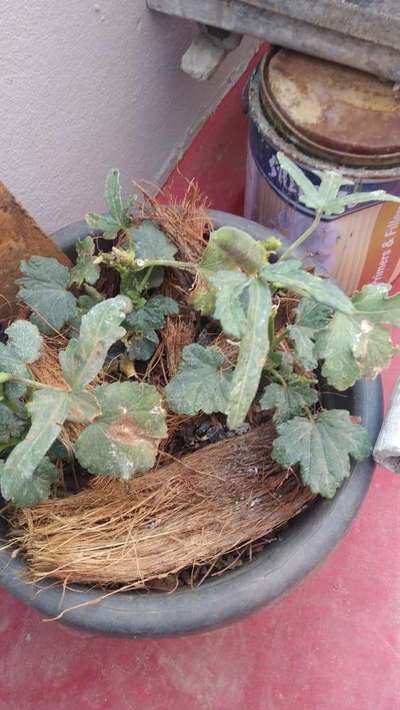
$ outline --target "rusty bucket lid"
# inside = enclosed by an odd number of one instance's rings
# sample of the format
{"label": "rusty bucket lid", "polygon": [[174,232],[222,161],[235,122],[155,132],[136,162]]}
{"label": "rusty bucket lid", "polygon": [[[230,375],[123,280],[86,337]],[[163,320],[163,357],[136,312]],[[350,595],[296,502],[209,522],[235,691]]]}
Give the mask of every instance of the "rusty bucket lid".
{"label": "rusty bucket lid", "polygon": [[368,73],[284,49],[267,54],[261,68],[261,98],[264,110],[278,129],[307,152],[339,162],[361,166],[400,165],[400,96],[391,83],[382,81]]}

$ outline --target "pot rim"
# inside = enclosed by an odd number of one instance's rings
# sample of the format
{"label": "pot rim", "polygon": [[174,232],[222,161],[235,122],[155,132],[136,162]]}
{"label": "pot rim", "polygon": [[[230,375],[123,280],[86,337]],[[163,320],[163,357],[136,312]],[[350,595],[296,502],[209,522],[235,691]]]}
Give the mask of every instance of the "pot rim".
{"label": "pot rim", "polygon": [[[199,588],[178,590],[172,594],[136,591],[119,593],[104,598],[104,591],[75,585],[64,591],[61,585],[57,586],[50,580],[32,583],[25,579],[25,562],[13,557],[11,548],[0,549],[0,585],[47,617],[57,617],[62,611],[61,623],[94,633],[106,634],[136,638],[180,635],[208,630],[240,619],[273,602],[299,582],[331,552],[346,531],[357,512],[367,492],[373,475],[374,463],[372,457],[354,465],[351,474],[332,500],[319,500],[296,518],[253,560],[219,578],[206,580]],[[360,416],[375,443],[384,416],[381,377],[371,381],[360,381],[344,395],[330,394],[327,398],[328,406],[348,409],[352,415]],[[222,212],[209,211],[215,226],[229,225],[249,231],[255,238],[264,238],[269,230],[249,220]],[[68,253],[75,242],[90,232],[83,220],[69,225],[53,234],[52,238]]]}

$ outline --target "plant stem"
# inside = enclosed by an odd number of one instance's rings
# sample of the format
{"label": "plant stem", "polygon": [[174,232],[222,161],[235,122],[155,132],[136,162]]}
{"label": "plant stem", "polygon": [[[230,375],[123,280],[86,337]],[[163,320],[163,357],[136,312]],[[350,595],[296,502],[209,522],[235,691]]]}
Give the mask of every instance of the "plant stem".
{"label": "plant stem", "polygon": [[17,383],[22,384],[34,389],[47,389],[51,390],[68,391],[64,388],[50,385],[26,378],[11,374],[8,381],[12,381]]}
{"label": "plant stem", "polygon": [[323,211],[322,209],[318,209],[315,214],[314,220],[311,224],[290,246],[281,256],[279,260],[285,260],[289,258],[293,252],[305,242],[312,234],[316,229],[320,222],[322,217]]}
{"label": "plant stem", "polygon": [[93,299],[100,303],[104,300],[104,298],[102,294],[95,288],[85,283],[84,285],[84,289],[87,295],[91,296]]}
{"label": "plant stem", "polygon": [[269,372],[285,387],[289,386],[287,382],[280,373],[274,368],[269,368]]}
{"label": "plant stem", "polygon": [[154,267],[152,266],[150,267],[149,267],[144,276],[138,287],[139,293],[143,291],[150,277]]}
{"label": "plant stem", "polygon": [[136,262],[136,267],[140,267],[140,270],[150,267],[161,266],[176,268],[189,271],[196,272],[198,268],[197,264],[187,262],[170,260],[165,259],[155,260],[142,260],[138,259]]}

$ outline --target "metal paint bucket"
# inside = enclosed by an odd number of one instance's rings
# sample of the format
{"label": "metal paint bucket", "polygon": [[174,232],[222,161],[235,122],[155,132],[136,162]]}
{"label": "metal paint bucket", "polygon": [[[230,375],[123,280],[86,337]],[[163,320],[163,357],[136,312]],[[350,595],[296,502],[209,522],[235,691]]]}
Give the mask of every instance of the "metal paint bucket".
{"label": "metal paint bucket", "polygon": [[[365,191],[383,189],[400,197],[400,101],[392,85],[363,72],[286,50],[272,50],[266,56],[249,83],[249,102],[250,128],[245,203],[245,216],[283,234],[292,242],[312,223],[314,213],[299,202],[297,186],[279,164],[276,155],[281,150],[301,167],[316,185],[320,180],[312,171],[334,169],[354,181],[354,186],[343,187],[344,192]],[[395,203],[375,203],[348,208],[344,214],[323,220],[307,244],[307,248],[350,294],[367,282],[393,282],[400,273],[400,205]]]}

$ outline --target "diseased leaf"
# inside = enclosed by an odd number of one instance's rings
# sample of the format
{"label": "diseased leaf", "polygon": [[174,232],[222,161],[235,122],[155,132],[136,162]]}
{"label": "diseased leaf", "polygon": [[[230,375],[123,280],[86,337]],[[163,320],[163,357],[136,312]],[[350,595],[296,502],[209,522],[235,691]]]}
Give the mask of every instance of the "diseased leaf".
{"label": "diseased leaf", "polygon": [[17,415],[5,404],[0,401],[0,444],[8,443],[13,439],[19,438],[23,433],[27,426],[27,420]]}
{"label": "diseased leaf", "polygon": [[131,309],[131,302],[126,296],[118,296],[102,302],[93,307],[87,314],[82,317],[79,338],[72,338],[64,351],[60,352],[59,358],[66,382],[74,389],[78,390],[91,382],[96,376],[102,367],[108,351],[112,344],[124,336],[127,332],[120,325]]}
{"label": "diseased leaf", "polygon": [[360,424],[354,424],[348,412],[344,410],[321,411],[312,422],[304,417],[298,417],[277,426],[279,436],[275,439],[272,454],[274,460],[284,467],[291,467],[299,463],[302,482],[309,487],[313,493],[329,498],[333,497],[337,489],[350,474],[350,455],[357,460],[365,459],[371,452],[371,444],[369,433]]}
{"label": "diseased leaf", "polygon": [[152,331],[162,329],[165,324],[165,316],[170,315],[175,315],[179,313],[179,305],[174,299],[160,295],[156,295],[149,298],[146,302],[143,308],[134,311],[127,316],[126,321],[130,329],[146,334],[149,330]]}
{"label": "diseased leaf", "polygon": [[177,251],[177,247],[169,240],[163,231],[150,220],[145,220],[137,227],[130,227],[128,231],[130,236],[134,240],[136,258],[143,260],[161,259],[172,260]]}
{"label": "diseased leaf", "polygon": [[273,417],[273,421],[278,424],[287,420],[294,416],[302,413],[304,407],[309,407],[315,404],[318,400],[318,392],[312,387],[306,384],[298,383],[291,383],[284,386],[282,384],[270,383],[265,389],[260,401],[261,408],[266,410],[275,409]]}
{"label": "diseased leaf", "polygon": [[[42,344],[42,338],[36,326],[27,321],[21,320],[16,320],[5,331],[8,337],[8,344],[0,343],[0,372],[6,372],[24,378],[30,378],[30,373],[26,365],[32,363],[37,360],[40,356]],[[5,393],[8,399],[14,400],[25,395],[26,389],[25,385],[14,382],[7,382],[5,385]]]}
{"label": "diseased leaf", "polygon": [[322,368],[322,374],[327,380],[329,384],[340,390],[345,390],[354,384],[359,377],[359,368],[354,357],[353,349],[353,345],[360,336],[360,329],[359,325],[355,319],[351,318],[340,312],[336,312],[326,328],[318,333],[316,339],[316,354],[318,358],[324,360],[324,364]]}
{"label": "diseased leaf", "polygon": [[75,266],[71,269],[70,283],[71,285],[75,283],[80,286],[85,282],[89,284],[95,284],[99,277],[100,273],[100,268],[98,264],[94,263],[95,244],[93,239],[89,235],[82,240],[76,243],[77,259]]}
{"label": "diseased leaf", "polygon": [[26,405],[31,418],[31,426],[25,438],[13,449],[8,457],[1,476],[1,488],[3,497],[7,500],[11,499],[18,505],[26,505],[21,499],[22,495],[26,496],[31,488],[35,470],[39,465],[49,449],[60,433],[68,412],[68,393],[60,390],[40,390],[34,392],[31,402]]}
{"label": "diseased leaf", "polygon": [[316,301],[331,308],[349,314],[353,313],[355,309],[347,295],[332,281],[324,279],[305,271],[300,261],[293,259],[265,265],[261,271],[261,276],[266,282],[271,283],[275,286],[287,289],[302,296],[310,297]]}
{"label": "diseased leaf", "polygon": [[125,212],[124,205],[121,194],[120,177],[119,170],[114,168],[110,170],[106,178],[106,191],[105,193],[106,201],[111,217],[122,227],[124,224]]}
{"label": "diseased leaf", "polygon": [[255,275],[266,261],[266,253],[261,242],[257,241],[247,233],[233,227],[223,227],[211,233],[208,244],[199,263],[201,273],[207,278],[212,275],[221,270],[242,270],[248,274]]}
{"label": "diseased leaf", "polygon": [[174,412],[190,415],[194,415],[201,411],[207,414],[214,412],[225,412],[228,404],[229,398],[231,375],[231,371],[223,370],[224,354],[216,347],[206,348],[196,343],[183,348],[182,357],[177,374],[173,377],[165,389],[165,395],[169,405]]}
{"label": "diseased leaf", "polygon": [[337,312],[323,330],[318,333],[316,340],[316,355],[325,361],[321,372],[330,384],[341,390],[346,389],[361,377],[374,377],[387,367],[395,351],[388,331],[381,324],[394,324],[399,322],[400,310],[400,302],[397,296],[388,297],[389,287],[385,284],[374,285],[369,284],[360,291],[355,293],[352,298],[354,313],[351,317]]}
{"label": "diseased leaf", "polygon": [[25,320],[15,320],[5,331],[8,337],[7,345],[10,352],[14,354],[16,358],[27,364],[30,364],[38,360],[41,354],[41,349],[43,344],[43,340],[36,326]]}
{"label": "diseased leaf", "polygon": [[352,301],[359,315],[373,324],[390,324],[394,326],[400,327],[400,293],[390,297],[389,295],[391,284],[369,284],[365,286],[359,291],[355,292],[352,297]]}
{"label": "diseased leaf", "polygon": [[83,390],[80,392],[70,392],[68,400],[68,411],[67,420],[80,423],[91,423],[98,417],[101,415],[101,409],[98,401],[95,395],[91,392]]}
{"label": "diseased leaf", "polygon": [[56,467],[48,457],[44,457],[33,473],[30,479],[15,476],[3,461],[0,461],[0,485],[3,497],[8,500],[12,500],[17,508],[33,506],[47,499],[49,495],[52,484],[58,481],[59,473]]}
{"label": "diseased leaf", "polygon": [[244,291],[250,283],[250,279],[243,272],[237,271],[221,271],[210,277],[210,282],[215,289],[215,306],[214,317],[220,321],[225,333],[237,338],[241,338],[245,331],[246,325],[246,320],[245,307],[242,296]]}
{"label": "diseased leaf", "polygon": [[288,329],[289,338],[293,341],[295,354],[298,360],[307,372],[316,368],[318,363],[314,353],[315,344],[313,338],[315,332],[312,328],[295,324],[289,326]]}
{"label": "diseased leaf", "polygon": [[70,279],[69,269],[53,258],[48,257],[32,256],[28,262],[21,260],[20,269],[24,276],[15,281],[20,287],[17,298],[25,302],[34,312],[35,322],[43,332],[59,331],[64,325],[76,315],[76,300],[72,293],[66,290],[69,285]]}
{"label": "diseased leaf", "polygon": [[121,228],[121,226],[110,214],[104,215],[93,213],[88,213],[85,217],[86,222],[90,229],[100,233],[101,232],[103,238],[112,240],[116,238]]}
{"label": "diseased leaf", "polygon": [[258,388],[262,372],[269,349],[269,319],[271,315],[272,305],[270,289],[255,279],[248,286],[248,301],[246,330],[241,341],[237,363],[233,374],[228,406],[226,410],[228,427],[232,429],[238,428],[244,421]]}
{"label": "diseased leaf", "polygon": [[160,396],[155,387],[145,384],[125,382],[106,385],[96,388],[95,393],[103,413],[99,419],[82,431],[75,445],[76,456],[83,467],[92,473],[98,475],[107,475],[128,480],[136,473],[146,471],[154,465],[159,439],[165,437],[167,432],[165,412],[162,407]]}
{"label": "diseased leaf", "polygon": [[362,320],[360,324],[360,333],[357,339],[353,344],[352,349],[354,357],[358,365],[360,376],[373,379],[383,370],[389,365],[394,352],[393,346],[390,334],[386,328],[372,325],[368,320]]}
{"label": "diseased leaf", "polygon": [[135,333],[129,338],[128,345],[128,356],[132,361],[134,360],[147,361],[152,357],[159,343],[159,338],[157,334],[154,330],[147,330],[145,335],[141,333]]}

